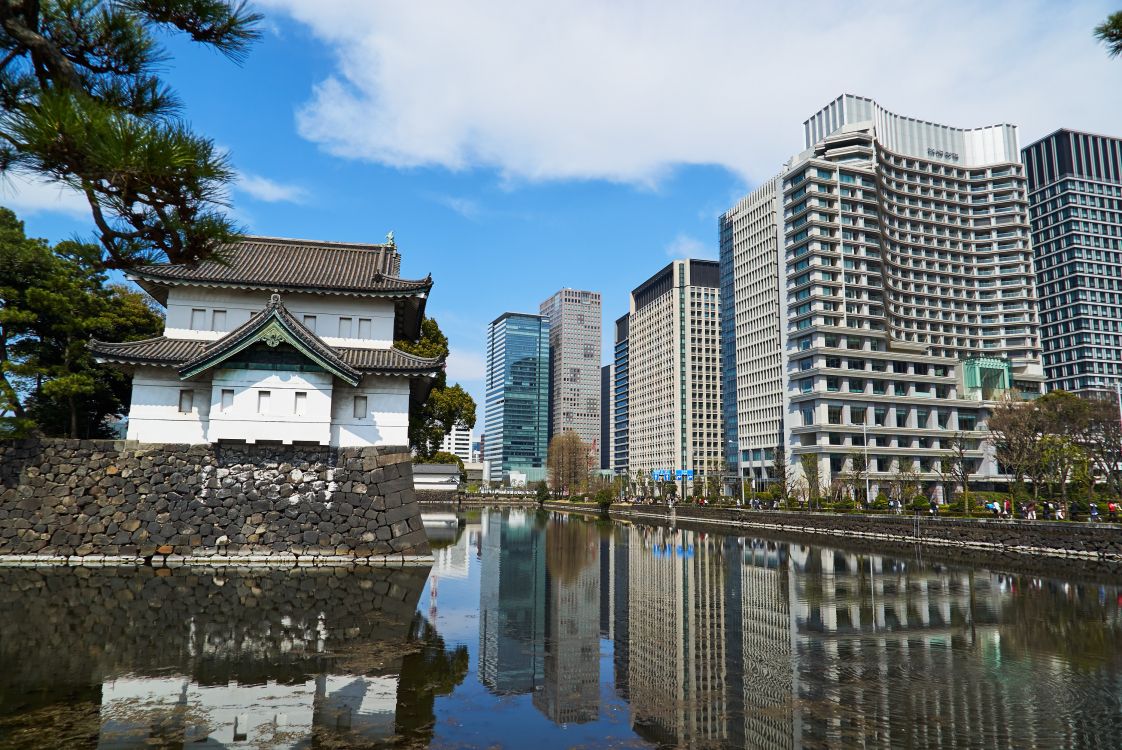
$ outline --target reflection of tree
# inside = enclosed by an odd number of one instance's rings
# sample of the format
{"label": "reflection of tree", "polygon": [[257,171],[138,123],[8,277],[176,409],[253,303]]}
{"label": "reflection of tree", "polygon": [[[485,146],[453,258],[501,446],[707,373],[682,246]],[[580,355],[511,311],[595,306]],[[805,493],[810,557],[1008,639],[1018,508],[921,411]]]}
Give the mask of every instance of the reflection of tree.
{"label": "reflection of tree", "polygon": [[466,646],[460,645],[448,651],[443,639],[432,625],[418,614],[414,620],[410,639],[421,644],[422,648],[404,658],[399,683],[395,725],[398,736],[404,739],[408,746],[427,747],[433,736],[435,718],[434,707],[436,697],[450,694],[465,678],[469,664],[469,654]]}
{"label": "reflection of tree", "polygon": [[592,552],[597,543],[590,527],[579,521],[570,520],[562,522],[554,522],[547,530],[546,540],[547,552],[547,571],[553,580],[563,583],[572,583],[576,581],[583,569],[592,558]]}
{"label": "reflection of tree", "polygon": [[1122,668],[1117,647],[1122,634],[1116,606],[1110,601],[1104,606],[1087,591],[1075,590],[1066,592],[1053,583],[1044,582],[1039,589],[1028,588],[1028,579],[1018,579],[1016,592],[1002,605],[1001,645],[1003,650],[1016,655],[1030,656],[1052,654],[1081,667],[1097,667],[1112,662]]}

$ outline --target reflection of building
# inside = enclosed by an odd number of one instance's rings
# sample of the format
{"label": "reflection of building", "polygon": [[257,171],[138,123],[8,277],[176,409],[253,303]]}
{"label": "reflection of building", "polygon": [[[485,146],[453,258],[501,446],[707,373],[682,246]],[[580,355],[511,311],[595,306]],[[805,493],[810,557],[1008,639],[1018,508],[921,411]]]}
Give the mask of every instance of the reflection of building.
{"label": "reflection of building", "polygon": [[734,648],[739,649],[743,666],[741,683],[730,699],[740,703],[741,713],[730,718],[735,732],[742,735],[742,745],[749,747],[797,748],[802,746],[793,717],[795,694],[793,680],[791,610],[789,595],[790,574],[788,568],[786,546],[754,540],[741,540],[745,546],[739,550],[729,574],[731,580],[734,567],[739,596],[739,613],[730,613],[730,624],[733,620],[740,640]]}
{"label": "reflection of building", "polygon": [[186,677],[129,677],[112,680],[102,685],[101,724],[98,748],[119,748],[143,746],[158,738],[160,747],[196,746],[293,748],[304,747],[318,728],[365,741],[385,740],[395,735],[395,718],[399,679],[396,675],[366,677],[326,674],[295,684],[278,683],[201,685]]}
{"label": "reflection of building", "polygon": [[521,510],[486,510],[482,517],[482,545],[480,587],[480,614],[478,668],[480,682],[494,693],[527,693],[539,688],[542,682],[545,629],[546,570],[545,561],[545,532],[534,526],[531,515]]}
{"label": "reflection of building", "polygon": [[481,533],[481,528],[479,524],[472,523],[457,529],[454,544],[443,547],[434,548],[434,561],[431,575],[441,578],[467,579],[469,575],[475,558],[475,549]]}
{"label": "reflection of building", "polygon": [[547,600],[546,641],[543,689],[534,694],[533,704],[555,723],[581,723],[596,720],[599,712],[599,631],[600,575],[597,532],[595,527],[573,518],[563,522],[555,520],[547,530]]}
{"label": "reflection of building", "polygon": [[[166,569],[166,577],[125,569],[99,569],[82,578],[56,569],[0,569],[0,612],[23,611],[26,617],[0,619],[0,724],[10,729],[13,706],[21,716],[36,717],[21,728],[20,747],[188,747],[287,748],[368,746],[395,736],[420,745],[431,735],[431,696],[449,692],[467,673],[467,649],[445,650],[441,639],[415,612],[427,569],[354,569],[341,578],[329,570],[241,570],[217,567],[202,576],[197,569]],[[397,709],[407,685],[424,686],[407,694],[417,704],[402,714]],[[424,644],[421,658],[404,648],[407,638]],[[46,591],[52,596],[29,597],[29,593]],[[56,724],[71,727],[60,736]]]}
{"label": "reflection of building", "polygon": [[618,527],[613,529],[610,552],[611,558],[610,589],[611,611],[611,637],[613,644],[613,667],[616,693],[623,699],[629,699],[629,639],[630,627],[629,604],[629,543],[632,532],[632,527]]}
{"label": "reflection of building", "polygon": [[721,551],[713,537],[658,528],[635,531],[628,547],[629,599],[629,694],[636,732],[650,741],[677,746],[719,746],[728,742],[726,685],[725,576]]}
{"label": "reflection of building", "polygon": [[512,481],[513,473],[521,483],[541,481],[545,478],[549,431],[549,373],[550,359],[549,320],[542,316],[508,312],[500,316],[489,325],[487,333],[485,385],[486,391],[484,461],[488,465],[487,476],[490,482]]}

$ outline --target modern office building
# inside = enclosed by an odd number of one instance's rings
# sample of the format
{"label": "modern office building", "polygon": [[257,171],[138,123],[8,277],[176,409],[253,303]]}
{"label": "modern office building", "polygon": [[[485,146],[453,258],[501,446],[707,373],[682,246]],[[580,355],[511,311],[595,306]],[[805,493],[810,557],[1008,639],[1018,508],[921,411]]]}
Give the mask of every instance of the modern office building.
{"label": "modern office building", "polygon": [[657,469],[693,469],[697,475],[711,471],[721,471],[721,424],[719,300],[719,263],[705,260],[675,260],[631,292],[628,346],[628,468],[645,472]]}
{"label": "modern office building", "polygon": [[465,462],[473,462],[473,430],[456,425],[443,436],[441,447],[442,451],[455,455]]}
{"label": "modern office building", "polygon": [[541,315],[507,312],[495,319],[488,327],[486,347],[485,397],[485,435],[484,458],[489,481],[519,484],[545,480],[549,432],[549,321]]}
{"label": "modern office building", "polygon": [[[765,480],[774,461],[767,458],[770,407],[780,402],[787,461],[797,475],[817,477],[821,486],[866,464],[873,494],[894,478],[914,472],[933,497],[940,496],[939,463],[954,439],[966,441],[968,462],[977,481],[1001,479],[984,431],[989,406],[1009,392],[1039,393],[1043,378],[1037,332],[1035,281],[1030,248],[1025,178],[1014,125],[962,129],[895,115],[869,99],[844,94],[805,122],[806,150],[790,160],[778,178],[760,188],[722,218],[723,240],[733,246],[724,254],[733,258],[738,440],[742,473]],[[780,291],[778,336],[768,328],[775,315],[767,306],[773,287]],[[768,268],[777,228],[782,234],[777,269]],[[782,365],[782,378],[767,375],[776,356]],[[747,311],[743,324],[735,315]]]}
{"label": "modern office building", "polygon": [[1049,388],[1089,394],[1115,389],[1122,383],[1122,263],[1122,139],[1061,129],[1026,147],[1022,152],[1027,175],[1045,372]]}
{"label": "modern office building", "polygon": [[612,467],[612,453],[613,445],[612,438],[613,416],[613,364],[601,365],[600,402],[600,430],[599,453],[599,467],[601,471],[610,471]]}
{"label": "modern office building", "polygon": [[613,384],[613,445],[612,468],[616,475],[625,475],[629,472],[628,449],[628,431],[629,409],[628,401],[629,373],[629,352],[628,343],[630,314],[626,314],[615,321]]}
{"label": "modern office building", "polygon": [[784,445],[784,344],[786,335],[783,312],[785,307],[780,291],[784,286],[785,265],[782,261],[781,180],[777,177],[769,180],[740,201],[719,219],[722,292],[721,306],[722,398],[727,461],[734,469],[742,467],[741,476],[762,475],[764,466],[772,463],[775,451]]}
{"label": "modern office building", "polygon": [[550,437],[566,431],[575,431],[590,448],[590,469],[599,462],[600,421],[601,297],[599,293],[565,288],[540,304],[540,314],[549,321],[550,367]]}

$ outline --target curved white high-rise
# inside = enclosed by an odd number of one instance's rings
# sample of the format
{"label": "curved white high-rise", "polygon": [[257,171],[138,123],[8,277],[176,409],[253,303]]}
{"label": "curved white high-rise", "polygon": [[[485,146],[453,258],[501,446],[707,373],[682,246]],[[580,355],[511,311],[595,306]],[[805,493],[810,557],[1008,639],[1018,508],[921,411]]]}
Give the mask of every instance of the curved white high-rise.
{"label": "curved white high-rise", "polygon": [[[784,450],[800,475],[816,469],[823,488],[842,475],[867,472],[872,493],[913,475],[935,493],[952,443],[967,443],[966,460],[978,481],[997,479],[998,469],[984,438],[988,405],[1008,392],[1039,393],[1042,380],[1025,180],[1014,125],[961,129],[897,115],[862,97],[843,94],[805,122],[806,150],[792,159],[780,175],[773,225],[781,242],[776,279],[781,313],[777,328],[768,337],[768,351],[782,352],[783,378],[767,377],[769,389],[781,388]],[[775,425],[752,429],[751,397],[763,384],[743,381],[764,352],[754,351],[748,359],[736,354],[737,393],[749,408],[738,410],[739,464],[743,472],[764,477],[770,445],[753,443],[776,434]],[[752,268],[772,256],[773,233],[764,226],[737,234],[741,214],[767,197],[745,199],[721,219],[733,229],[728,257],[744,259],[733,277],[752,278]],[[765,299],[775,292],[766,285],[746,285],[744,293]],[[761,306],[738,298],[730,310],[750,310]],[[738,331],[753,327],[738,320]]]}

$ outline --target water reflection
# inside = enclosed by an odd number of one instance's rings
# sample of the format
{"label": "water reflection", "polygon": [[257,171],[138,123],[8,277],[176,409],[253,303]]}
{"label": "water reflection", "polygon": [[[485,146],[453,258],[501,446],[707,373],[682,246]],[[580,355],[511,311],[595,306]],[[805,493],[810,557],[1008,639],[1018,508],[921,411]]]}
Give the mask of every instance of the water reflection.
{"label": "water reflection", "polygon": [[428,744],[433,732],[435,697],[450,692],[468,673],[467,648],[450,649],[416,610],[428,569],[243,571],[38,569],[0,569],[0,718],[0,746],[57,748],[308,747],[373,747]]}
{"label": "water reflection", "polygon": [[617,525],[509,508],[472,514],[451,527],[431,569],[345,571],[0,570],[0,748],[240,747],[244,748],[457,747],[726,747],[772,748],[925,747],[1122,747],[1122,593],[1117,586],[1003,573],[822,547],[645,526]]}
{"label": "water reflection", "polygon": [[[481,578],[478,680],[494,694],[532,694],[532,706],[558,725],[602,721],[602,689],[628,702],[631,731],[651,744],[672,747],[1117,747],[1122,745],[1122,669],[1118,588],[973,570],[818,547],[642,526],[610,526],[519,511],[486,511],[479,527]],[[601,674],[600,653],[611,651],[611,674]]]}

